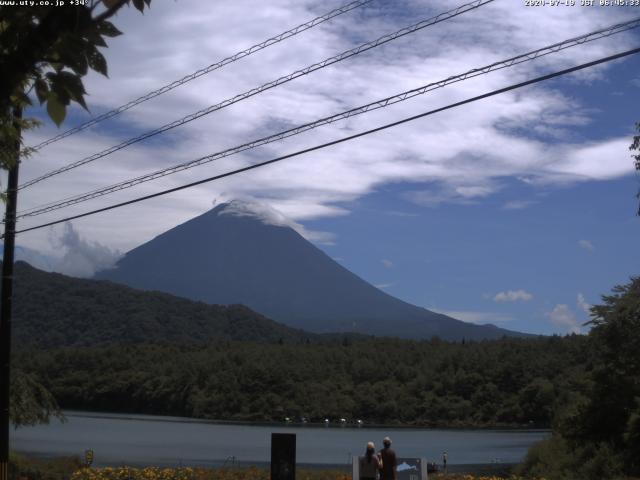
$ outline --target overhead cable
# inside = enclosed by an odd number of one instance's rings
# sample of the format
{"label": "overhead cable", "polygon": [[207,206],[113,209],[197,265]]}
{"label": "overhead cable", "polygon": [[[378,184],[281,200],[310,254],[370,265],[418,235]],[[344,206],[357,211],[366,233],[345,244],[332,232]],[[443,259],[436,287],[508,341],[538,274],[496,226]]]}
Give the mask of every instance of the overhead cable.
{"label": "overhead cable", "polygon": [[378,127],[336,140],[288,154],[269,160],[258,163],[176,187],[126,201],[80,214],[67,217],[35,226],[16,231],[16,233],[23,233],[115,209],[189,188],[224,178],[318,150],[381,131],[447,110],[507,92],[591,67],[635,54],[640,53],[640,47],[579,65],[496,90],[442,107]]}
{"label": "overhead cable", "polygon": [[452,18],[480,7],[495,0],[476,0],[471,2],[399,30],[393,33],[385,35],[375,40],[361,45],[282,77],[269,82],[216,104],[205,108],[163,126],[129,139],[119,144],[87,157],[54,170],[22,184],[19,188],[25,188],[49,178],[94,161],[134,144],[212,113],[303,76],[392,41],[409,34]]}
{"label": "overhead cable", "polygon": [[330,116],[326,117],[221,151],[186,162],[169,167],[89,192],[59,200],[19,212],[18,218],[40,215],[55,210],[83,202],[128,188],[172,174],[208,163],[261,146],[271,143],[329,124],[404,101],[414,97],[448,85],[481,75],[536,59],[569,48],[626,31],[640,26],[640,17],[635,20],[618,24],[593,32],[481,67],[473,69],[463,73],[379,100]]}
{"label": "overhead cable", "polygon": [[208,66],[183,77],[116,108],[95,117],[88,121],[44,141],[30,148],[34,150],[39,150],[46,146],[86,129],[100,122],[113,117],[142,103],[165,93],[193,80],[262,50],[323,23],[333,18],[369,3],[374,0],[355,0],[314,19],[234,54]]}

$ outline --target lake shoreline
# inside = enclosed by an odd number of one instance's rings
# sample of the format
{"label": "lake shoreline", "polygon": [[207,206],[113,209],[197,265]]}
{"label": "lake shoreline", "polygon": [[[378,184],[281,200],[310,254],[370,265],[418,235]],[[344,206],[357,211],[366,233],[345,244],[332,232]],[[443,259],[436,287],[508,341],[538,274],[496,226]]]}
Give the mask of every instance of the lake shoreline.
{"label": "lake shoreline", "polygon": [[352,429],[383,429],[461,431],[483,431],[550,432],[551,428],[520,426],[508,426],[504,425],[492,426],[434,426],[398,424],[387,424],[365,423],[360,425],[349,423],[330,422],[329,424],[314,422],[283,422],[228,420],[219,420],[191,417],[183,417],[151,414],[131,413],[117,413],[82,410],[63,410],[64,416],[75,417],[145,421],[158,421],[180,423],[190,423],[220,425],[289,428],[329,428]]}
{"label": "lake shoreline", "polygon": [[222,467],[225,463],[247,466],[254,465],[266,465],[270,458],[270,449],[273,433],[292,433],[296,435],[298,465],[316,465],[325,469],[334,466],[348,468],[354,456],[361,455],[369,440],[380,446],[383,437],[391,437],[399,457],[423,458],[427,461],[440,463],[442,452],[448,452],[450,465],[518,463],[524,458],[530,446],[547,437],[550,431],[436,429],[340,426],[329,428],[320,425],[290,424],[221,423],[190,418],[116,414],[65,410],[67,422],[52,421],[52,424],[21,428],[10,432],[10,443],[13,451],[51,457],[70,455],[83,455],[87,449],[95,451],[94,466],[143,465]]}

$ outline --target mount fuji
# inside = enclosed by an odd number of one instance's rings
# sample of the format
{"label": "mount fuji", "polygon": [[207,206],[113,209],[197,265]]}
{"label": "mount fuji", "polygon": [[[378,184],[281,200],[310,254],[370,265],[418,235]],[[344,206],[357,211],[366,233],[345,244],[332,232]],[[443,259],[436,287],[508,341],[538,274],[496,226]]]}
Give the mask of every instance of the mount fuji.
{"label": "mount fuji", "polygon": [[527,335],[488,325],[470,324],[402,301],[380,290],[340,265],[298,233],[301,227],[271,208],[243,201],[232,201],[217,206],[209,211],[167,231],[124,255],[114,267],[97,273],[96,278],[124,284],[138,289],[159,291],[212,304],[242,304],[272,319],[290,326],[318,333],[350,331],[372,335],[419,339],[436,336],[445,340],[476,340]]}

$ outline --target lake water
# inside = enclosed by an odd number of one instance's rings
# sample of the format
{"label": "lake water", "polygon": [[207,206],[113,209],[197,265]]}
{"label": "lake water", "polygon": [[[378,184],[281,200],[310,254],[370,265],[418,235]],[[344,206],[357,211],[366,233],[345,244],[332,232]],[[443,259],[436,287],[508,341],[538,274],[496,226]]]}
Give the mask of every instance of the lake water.
{"label": "lake water", "polygon": [[539,430],[449,430],[420,429],[316,427],[285,425],[268,426],[224,424],[174,417],[65,412],[68,422],[64,424],[54,420],[50,425],[26,427],[11,431],[10,442],[11,450],[42,456],[82,455],[87,448],[94,451],[94,465],[145,465],[172,466],[179,465],[206,466],[221,465],[231,456],[243,464],[262,464],[270,461],[270,433],[295,433],[297,437],[297,460],[299,464],[320,465],[345,465],[351,461],[351,455],[362,455],[366,442],[373,441],[380,449],[383,437],[391,436],[395,451],[402,457],[422,457],[440,462],[442,453],[446,450],[450,464],[515,463],[521,461],[532,444],[546,437],[550,432]]}

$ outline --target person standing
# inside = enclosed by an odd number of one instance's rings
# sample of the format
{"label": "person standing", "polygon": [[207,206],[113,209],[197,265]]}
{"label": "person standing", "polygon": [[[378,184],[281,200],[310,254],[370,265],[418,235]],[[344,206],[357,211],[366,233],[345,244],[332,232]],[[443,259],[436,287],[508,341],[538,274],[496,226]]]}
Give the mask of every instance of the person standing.
{"label": "person standing", "polygon": [[388,436],[383,439],[383,444],[384,448],[380,450],[379,455],[382,463],[380,471],[380,480],[397,480],[397,460],[395,451],[391,447],[391,440]]}
{"label": "person standing", "polygon": [[446,474],[447,471],[447,458],[448,460],[447,452],[443,452],[443,457],[442,455],[443,463],[443,469]]}
{"label": "person standing", "polygon": [[379,459],[377,455],[375,455],[375,446],[373,442],[368,442],[364,456],[359,458],[359,480],[376,480],[377,473],[381,467]]}

